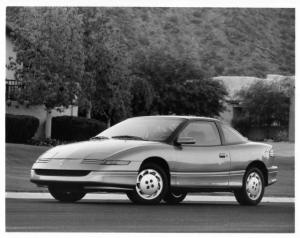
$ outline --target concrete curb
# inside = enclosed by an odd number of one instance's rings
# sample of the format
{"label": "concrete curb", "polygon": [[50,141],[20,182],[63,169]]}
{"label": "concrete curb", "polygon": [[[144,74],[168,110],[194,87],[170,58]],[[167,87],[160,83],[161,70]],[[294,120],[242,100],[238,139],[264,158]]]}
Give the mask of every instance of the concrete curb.
{"label": "concrete curb", "polygon": [[[235,197],[233,196],[224,196],[192,195],[188,195],[184,201],[185,202],[236,202]],[[18,192],[6,192],[6,198],[15,199],[53,199],[53,197],[48,193],[40,193]],[[114,200],[124,201],[128,200],[127,196],[124,194],[94,194],[90,193],[92,194],[88,194],[82,199],[87,200]],[[294,203],[295,201],[296,200],[292,197],[264,197],[262,201],[262,202],[267,203]]]}

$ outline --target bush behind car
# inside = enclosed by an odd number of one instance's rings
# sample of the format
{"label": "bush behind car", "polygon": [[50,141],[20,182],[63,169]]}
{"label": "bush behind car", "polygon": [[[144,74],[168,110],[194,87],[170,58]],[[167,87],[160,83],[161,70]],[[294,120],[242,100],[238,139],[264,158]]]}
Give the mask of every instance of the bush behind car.
{"label": "bush behind car", "polygon": [[37,130],[39,125],[39,121],[38,118],[32,116],[24,115],[18,115],[6,114],[6,142],[15,143],[25,143],[33,137]]}
{"label": "bush behind car", "polygon": [[58,140],[63,141],[79,141],[86,140],[96,135],[105,129],[106,129],[106,124],[97,120],[93,119],[89,119],[81,117],[63,116],[59,117],[53,117],[52,120],[52,130],[51,137]]}

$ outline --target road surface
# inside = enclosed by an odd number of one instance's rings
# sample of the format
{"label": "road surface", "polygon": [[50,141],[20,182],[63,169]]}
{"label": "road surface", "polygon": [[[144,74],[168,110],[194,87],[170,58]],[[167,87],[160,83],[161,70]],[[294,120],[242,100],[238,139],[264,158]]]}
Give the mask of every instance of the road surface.
{"label": "road surface", "polygon": [[90,199],[85,199],[74,204],[60,203],[48,198],[40,199],[24,199],[6,198],[6,231],[11,232],[22,232],[26,231],[41,232],[132,232],[273,232],[294,232],[294,215],[295,207],[293,202],[286,202],[262,203],[256,207],[251,207],[241,206],[233,201],[219,202],[221,201],[187,201],[178,205],[172,205],[162,204],[154,206],[135,205],[131,203],[126,199],[113,200],[113,199],[102,200]]}

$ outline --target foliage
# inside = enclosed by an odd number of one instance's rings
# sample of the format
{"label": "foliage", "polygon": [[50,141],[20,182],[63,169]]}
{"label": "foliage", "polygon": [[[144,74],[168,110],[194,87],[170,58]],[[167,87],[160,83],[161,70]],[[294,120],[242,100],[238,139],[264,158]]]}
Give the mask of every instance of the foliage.
{"label": "foliage", "polygon": [[123,21],[123,33],[129,41],[129,44],[133,51],[140,48],[147,50],[152,47],[165,46],[173,53],[181,54],[184,52],[192,52],[197,65],[201,65],[204,72],[207,77],[225,75],[238,75],[264,77],[268,74],[295,75],[295,9],[225,8],[146,8],[142,9],[138,8],[119,8],[118,10],[106,9],[110,11],[112,20],[119,24]]}
{"label": "foliage", "polygon": [[242,116],[233,117],[232,121],[231,122],[232,126],[237,130],[243,135],[247,135],[249,130],[251,127],[251,123],[249,117],[245,115],[240,115]]}
{"label": "foliage", "polygon": [[96,135],[105,129],[106,127],[105,123],[103,123],[97,120],[78,117],[64,116],[60,116],[62,117],[53,117],[52,120],[52,138],[62,141],[79,141],[86,140]]}
{"label": "foliage", "polygon": [[[131,111],[130,104],[131,102],[130,85],[128,73],[126,65],[123,61],[127,58],[124,51],[123,53],[116,42],[117,46],[113,46],[113,45],[108,48],[103,48],[99,47],[95,58],[96,60],[94,67],[95,74],[96,79],[95,86],[95,93],[92,99],[93,109],[93,116],[107,122],[108,127],[112,124],[131,115]],[[107,41],[112,43],[113,41]]]}
{"label": "foliage", "polygon": [[26,144],[38,146],[50,146],[52,147],[68,143],[66,142],[60,141],[56,139],[49,138],[41,139],[35,139],[33,138],[29,140],[26,143]]}
{"label": "foliage", "polygon": [[24,143],[26,142],[33,137],[38,128],[39,124],[39,120],[36,117],[24,115],[18,115],[6,114],[6,142],[20,143]]}
{"label": "foliage", "polygon": [[24,84],[24,89],[20,91],[19,101],[27,99],[32,104],[45,104],[46,108],[50,109],[57,106],[67,106],[74,103],[75,98],[79,98],[81,107],[87,110],[86,116],[90,117],[92,112],[94,117],[101,118],[109,123],[114,118],[120,119],[130,115],[130,99],[127,65],[127,59],[125,45],[122,41],[122,35],[117,28],[112,26],[109,16],[99,8],[43,8],[7,8],[8,21],[13,23],[13,29],[16,36],[14,41],[17,53],[17,59],[11,61],[10,68],[16,69],[16,78]]}
{"label": "foliage", "polygon": [[129,79],[131,79],[130,90],[132,97],[131,106],[132,110],[132,114],[135,116],[147,115],[151,113],[151,108],[154,98],[154,90],[151,84],[146,79],[140,78],[136,76],[133,76]]}
{"label": "foliage", "polygon": [[[214,76],[225,75],[239,75],[263,77],[267,74],[277,74],[290,75],[295,73],[295,9],[290,9],[178,8],[42,8],[7,7],[7,22],[14,28],[17,57],[8,67],[17,69],[16,78],[24,83],[25,87],[18,100],[28,100],[33,104],[45,104],[47,108],[70,104],[78,97],[80,106],[86,112],[86,116],[106,121],[108,126],[131,115],[162,114],[176,113],[215,116],[223,109],[222,104],[226,91],[221,84],[210,79]],[[285,123],[284,114],[278,119],[251,119],[251,123]]]}
{"label": "foliage", "polygon": [[279,87],[278,82],[268,82],[261,80],[254,83],[247,88],[241,90],[238,94],[240,98],[244,112],[245,117],[247,117],[249,122],[248,126],[264,126],[268,127],[273,126],[287,126],[289,118],[289,110],[290,100],[289,96],[286,91]]}
{"label": "foliage", "polygon": [[211,79],[204,78],[203,72],[200,67],[194,64],[192,59],[188,56],[181,56],[181,58],[171,55],[169,53],[162,50],[158,50],[150,55],[138,58],[135,75],[147,81],[153,90],[148,93],[153,94],[153,101],[150,109],[152,113],[165,114],[178,114],[216,116],[224,109],[223,106],[224,98],[227,93],[223,85],[220,83]]}
{"label": "foliage", "polygon": [[289,141],[288,131],[286,130],[281,130],[274,136],[273,140],[276,142],[285,141]]}
{"label": "foliage", "polygon": [[120,120],[130,115],[130,94],[129,89],[127,64],[125,60],[128,58],[126,54],[127,50],[120,33],[118,27],[113,27],[109,16],[99,8],[82,8],[78,10],[83,15],[83,24],[84,30],[83,34],[84,44],[84,49],[86,57],[84,62],[85,68],[85,73],[81,85],[81,102],[85,102],[86,107],[88,112],[92,112],[93,117],[105,120],[109,126],[112,120]]}
{"label": "foliage", "polygon": [[18,8],[18,18],[10,15],[8,9],[8,17],[14,17],[13,23],[15,51],[18,53],[16,59],[12,59],[9,67],[16,70],[15,76],[17,80],[23,82],[24,88],[19,93],[19,100],[28,100],[30,104],[44,104],[48,110],[58,106],[67,106],[71,104],[75,98],[78,83],[83,74],[83,54],[81,40],[82,42],[81,31],[81,19],[77,12],[77,8]]}

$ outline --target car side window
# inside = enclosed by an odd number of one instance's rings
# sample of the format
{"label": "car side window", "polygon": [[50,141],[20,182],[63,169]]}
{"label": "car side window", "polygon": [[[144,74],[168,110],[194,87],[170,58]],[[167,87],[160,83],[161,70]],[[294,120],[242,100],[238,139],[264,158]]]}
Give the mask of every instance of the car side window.
{"label": "car side window", "polygon": [[212,146],[221,145],[221,142],[218,130],[214,122],[198,121],[200,122],[192,122],[187,125],[180,134],[178,138],[191,137],[196,141],[195,145],[202,146]]}
{"label": "car side window", "polygon": [[245,142],[247,139],[244,137],[238,132],[234,129],[229,126],[225,125],[226,124],[221,124],[222,132],[223,130],[224,139],[226,144],[236,144]]}

